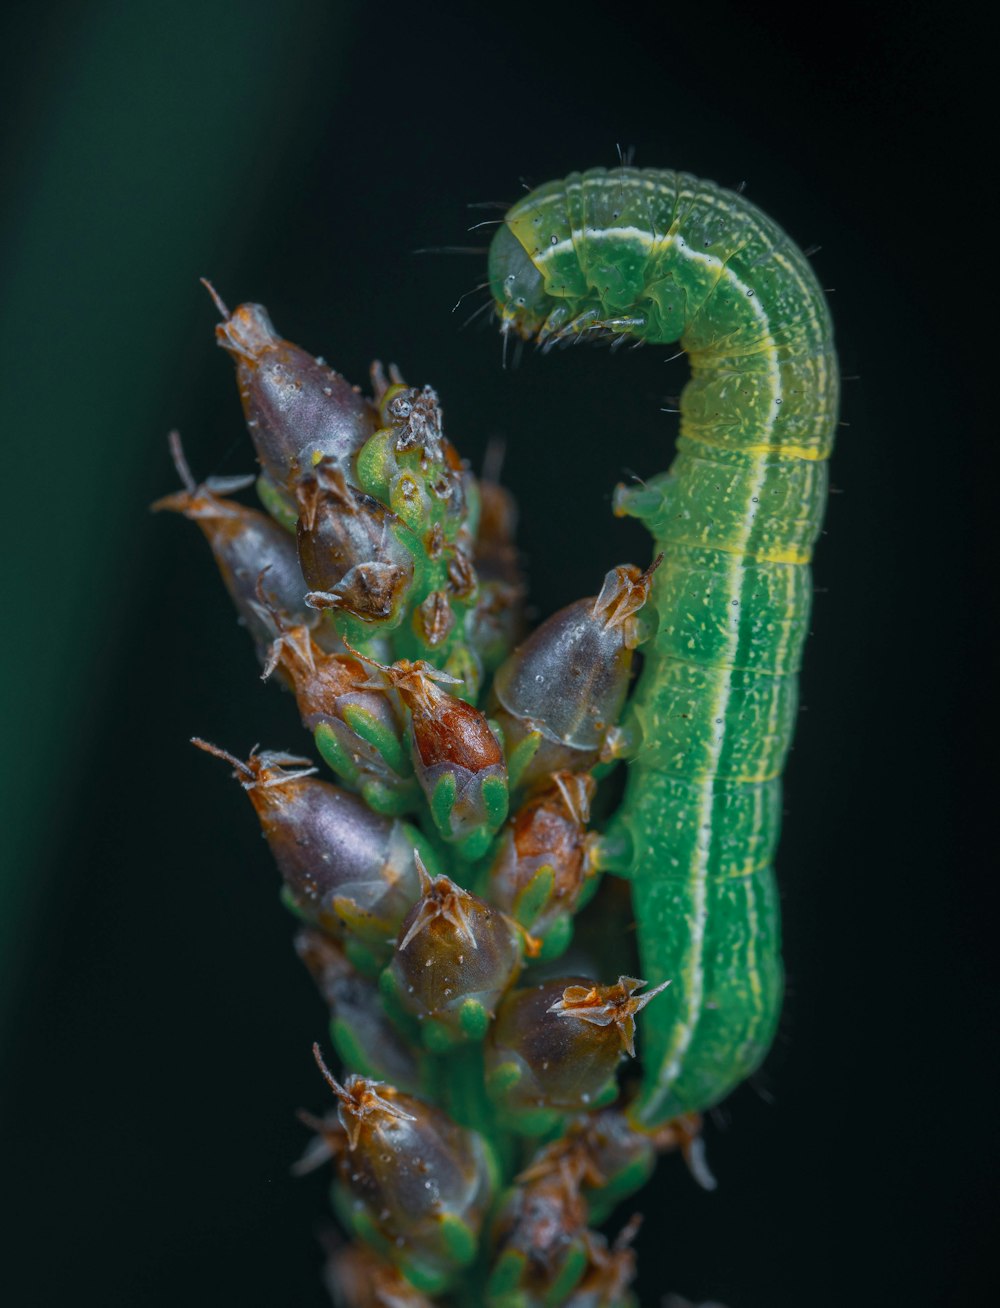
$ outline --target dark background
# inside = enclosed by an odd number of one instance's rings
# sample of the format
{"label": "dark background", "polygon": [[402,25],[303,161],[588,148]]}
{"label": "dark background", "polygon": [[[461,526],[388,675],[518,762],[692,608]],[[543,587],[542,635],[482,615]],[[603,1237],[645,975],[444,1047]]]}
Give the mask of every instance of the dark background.
{"label": "dark background", "polygon": [[9,200],[2,214],[4,635],[2,1014],[6,1303],[322,1305],[315,1232],[325,1210],[323,1178],[288,1178],[304,1136],[291,1110],[325,1104],[308,1049],[325,1022],[275,900],[275,877],[247,803],[224,769],[186,744],[198,732],[243,754],[253,744],[307,750],[290,701],[262,683],[197,530],[145,508],[175,486],[164,434],[179,425],[197,476],[251,469],[229,362],[213,345],[214,312],[196,277],[211,274],[226,299],[264,301],[280,329],[359,381],[376,354],[439,388],[452,441],[478,466],[489,436],[504,436],[534,600],[542,614],[592,590],[608,565],[647,554],[639,529],[611,519],[608,493],[623,473],[665,467],[677,419],[660,411],[685,378],[660,352],[532,354],[506,372],[487,315],[460,331],[481,295],[453,304],[483,278],[484,258],[413,254],[420,246],[487,243],[468,202],[516,199],[522,188],[636,149],[636,160],[738,184],[805,246],[831,296],[847,382],[829,513],[816,561],[817,594],[779,858],[790,985],[781,1038],[761,1077],[712,1116],[707,1147],[721,1186],[704,1195],[671,1158],[641,1200],[640,1291],[644,1308],[670,1290],[740,1308],[972,1304],[994,1301],[995,1097],[986,1062],[997,1031],[990,997],[986,750],[976,751],[993,671],[978,641],[997,594],[983,561],[995,535],[994,487],[985,460],[998,430],[985,401],[991,371],[992,209],[979,195],[995,172],[980,110],[991,78],[982,35],[934,6],[831,6],[792,15],[748,5],[406,7],[299,0],[98,0],[19,9],[4,48]]}

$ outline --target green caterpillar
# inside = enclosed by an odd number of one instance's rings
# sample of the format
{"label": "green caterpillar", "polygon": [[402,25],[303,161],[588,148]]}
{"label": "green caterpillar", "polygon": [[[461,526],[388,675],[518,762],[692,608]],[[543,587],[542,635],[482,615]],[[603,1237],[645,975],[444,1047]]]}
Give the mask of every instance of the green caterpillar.
{"label": "green caterpillar", "polygon": [[643,978],[673,983],[643,1017],[644,1085],[630,1112],[636,1124],[648,1129],[672,1117],[713,1105],[759,1066],[773,1038],[783,997],[779,909],[772,864],[780,824],[780,777],[796,720],[798,671],[811,605],[809,562],[827,498],[826,465],[837,421],[838,375],[828,307],[805,257],[781,229],[743,197],[680,172],[627,168],[590,170],[538,188],[510,209],[490,248],[490,283],[503,330],[549,345],[582,336],[680,343],[690,360],[691,377],[682,394],[679,450],[669,471],[616,492],[616,512],[641,519],[666,558],[652,581],[656,631],[643,647],[644,667],[616,739],[616,755],[630,759],[624,800],[597,848],[600,867],[631,879]]}

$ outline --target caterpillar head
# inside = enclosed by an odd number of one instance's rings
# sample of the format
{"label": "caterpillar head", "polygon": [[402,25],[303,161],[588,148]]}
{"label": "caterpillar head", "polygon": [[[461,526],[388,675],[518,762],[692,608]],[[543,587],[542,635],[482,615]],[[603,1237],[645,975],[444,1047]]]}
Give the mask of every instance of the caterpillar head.
{"label": "caterpillar head", "polygon": [[541,273],[510,227],[505,224],[500,226],[490,246],[488,267],[490,286],[504,332],[513,332],[527,340],[537,335],[558,301],[546,291]]}

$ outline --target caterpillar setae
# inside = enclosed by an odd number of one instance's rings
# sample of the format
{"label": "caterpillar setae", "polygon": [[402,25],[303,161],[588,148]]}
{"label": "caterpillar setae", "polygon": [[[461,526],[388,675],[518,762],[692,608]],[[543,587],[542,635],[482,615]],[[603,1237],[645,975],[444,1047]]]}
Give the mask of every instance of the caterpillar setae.
{"label": "caterpillar setae", "polygon": [[665,557],[651,584],[655,632],[643,645],[644,665],[616,739],[615,753],[630,760],[623,802],[597,846],[598,866],[631,879],[643,977],[651,984],[673,983],[642,1016],[644,1082],[630,1115],[643,1128],[714,1104],[759,1066],[772,1040],[783,999],[779,910],[772,864],[780,821],[780,777],[796,720],[797,676],[811,603],[810,558],[827,497],[826,465],[837,420],[838,376],[828,307],[804,255],[777,225],[742,196],[682,173],[625,167],[593,170],[538,187],[509,210],[490,247],[490,283],[503,331],[548,345],[585,336],[682,344],[692,372],[682,394],[678,452],[668,472],[616,491],[615,512],[642,520]]}

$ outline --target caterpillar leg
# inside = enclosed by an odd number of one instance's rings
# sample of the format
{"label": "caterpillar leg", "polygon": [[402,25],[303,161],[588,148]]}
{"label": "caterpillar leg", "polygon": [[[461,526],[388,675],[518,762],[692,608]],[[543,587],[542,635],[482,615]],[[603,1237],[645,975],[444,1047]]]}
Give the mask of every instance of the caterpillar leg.
{"label": "caterpillar leg", "polygon": [[595,874],[608,872],[620,877],[629,878],[632,874],[634,859],[634,846],[631,837],[625,827],[612,819],[604,833],[593,836],[588,849],[589,869]]}

